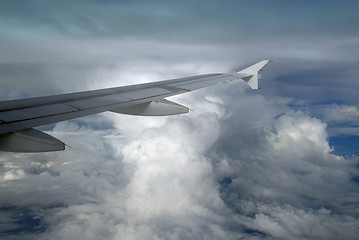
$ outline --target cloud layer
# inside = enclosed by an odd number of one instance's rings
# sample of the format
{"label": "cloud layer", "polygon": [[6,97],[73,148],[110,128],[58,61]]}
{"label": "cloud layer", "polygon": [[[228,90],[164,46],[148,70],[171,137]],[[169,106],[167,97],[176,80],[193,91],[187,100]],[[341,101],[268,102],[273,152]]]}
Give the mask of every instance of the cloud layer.
{"label": "cloud layer", "polygon": [[[152,118],[148,120],[110,114],[104,115],[116,125],[134,125],[126,135],[121,134],[121,128],[105,130],[95,130],[71,121],[57,124],[51,133],[74,146],[62,154],[28,155],[26,161],[22,160],[25,154],[9,154],[3,159],[2,204],[15,207],[7,211],[14,213],[20,208],[27,208],[41,220],[38,227],[41,232],[27,233],[29,237],[38,237],[46,239],[66,239],[80,236],[84,239],[139,239],[156,238],[161,239],[208,238],[233,239],[252,236],[285,239],[315,238],[320,239],[351,238],[357,235],[358,211],[356,202],[358,198],[358,185],[351,179],[359,173],[353,166],[358,163],[358,159],[347,159],[332,154],[327,139],[326,124],[301,112],[288,110],[282,102],[270,101],[259,95],[255,95],[237,85],[238,96],[225,98],[225,102],[216,102],[210,94],[205,97],[203,92],[186,97],[197,110],[186,116],[169,117],[164,120]],[[243,106],[254,108],[259,105],[267,110],[244,115]],[[221,88],[221,95],[233,91]],[[249,104],[234,104],[235,99]]]}
{"label": "cloud layer", "polygon": [[165,117],[138,117],[107,113],[52,125],[42,129],[72,146],[63,152],[40,154],[0,153],[0,238],[7,239],[243,239],[353,239],[358,235],[359,211],[358,158],[348,146],[346,150],[352,154],[343,157],[335,151],[331,138],[357,135],[358,106],[358,33],[352,29],[358,22],[355,4],[324,4],[320,2],[307,5],[290,4],[281,0],[270,3],[236,2],[199,1],[172,5],[159,1],[148,3],[132,3],[125,1],[85,1],[71,2],[33,1],[29,3],[2,1],[0,9],[0,35],[3,40],[0,46],[1,99],[10,99],[116,86],[214,72],[224,72],[245,67],[266,57],[277,61],[265,68],[260,91],[252,91],[243,83],[232,83],[198,91],[170,99],[192,108],[188,115]]}

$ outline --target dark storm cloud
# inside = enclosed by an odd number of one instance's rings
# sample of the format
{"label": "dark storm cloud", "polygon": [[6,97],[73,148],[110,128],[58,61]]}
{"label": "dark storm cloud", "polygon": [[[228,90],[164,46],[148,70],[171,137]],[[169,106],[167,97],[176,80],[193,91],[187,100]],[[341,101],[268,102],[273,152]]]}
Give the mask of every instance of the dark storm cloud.
{"label": "dark storm cloud", "polygon": [[270,58],[276,61],[264,69],[260,91],[249,91],[245,84],[229,84],[173,98],[194,110],[188,115],[159,118],[140,118],[109,113],[57,124],[47,132],[73,147],[61,153],[29,154],[2,153],[0,173],[2,239],[20,237],[34,239],[229,239],[354,239],[358,234],[358,158],[348,153],[346,158],[333,154],[330,136],[356,133],[358,114],[358,51],[359,47],[357,2],[317,1],[313,3],[278,1],[188,1],[177,3],[158,1],[1,1],[0,6],[0,63],[1,99],[43,95],[130,84],[212,72],[222,72],[247,66],[261,59]]}

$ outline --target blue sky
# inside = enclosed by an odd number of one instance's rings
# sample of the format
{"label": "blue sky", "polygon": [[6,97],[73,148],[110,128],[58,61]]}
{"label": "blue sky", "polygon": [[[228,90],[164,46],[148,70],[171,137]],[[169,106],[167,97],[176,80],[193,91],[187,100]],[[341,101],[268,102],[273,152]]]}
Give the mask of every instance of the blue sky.
{"label": "blue sky", "polygon": [[72,146],[64,152],[37,154],[0,153],[0,235],[2,239],[25,238],[34,239],[213,239],[354,239],[358,234],[359,214],[357,201],[359,194],[358,175],[359,97],[359,22],[357,1],[140,1],[4,1],[0,2],[0,100],[13,99],[119,86],[200,74],[238,70],[264,59],[275,60],[262,71],[261,90],[251,91],[245,83],[228,84],[201,90],[171,99],[194,110],[188,114],[161,118],[129,116],[107,113],[64,122],[41,128]]}

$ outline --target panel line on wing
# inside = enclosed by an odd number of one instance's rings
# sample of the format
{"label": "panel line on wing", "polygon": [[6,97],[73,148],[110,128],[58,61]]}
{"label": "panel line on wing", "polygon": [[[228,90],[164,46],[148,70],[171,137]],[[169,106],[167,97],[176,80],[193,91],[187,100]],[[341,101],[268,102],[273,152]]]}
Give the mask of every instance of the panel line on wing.
{"label": "panel line on wing", "polygon": [[162,95],[171,93],[173,92],[159,87],[151,87],[153,88],[148,88],[131,91],[124,93],[119,94],[124,97],[128,98],[132,100],[135,100],[147,98]]}
{"label": "panel line on wing", "polygon": [[51,115],[55,115],[68,112],[77,111],[77,109],[67,105],[63,104],[50,104],[52,105],[48,105],[32,107],[21,109],[12,110],[1,112],[0,113],[0,117],[1,121],[6,122],[13,122],[21,120],[32,119],[46,116]]}
{"label": "panel line on wing", "polygon": [[[5,127],[3,124],[20,123],[27,121],[35,121],[39,119],[40,120],[46,118],[50,118],[58,116],[63,116],[76,113],[79,113],[75,115],[81,116],[83,111],[84,112],[90,111],[97,112],[109,111],[113,108],[118,107],[122,104],[131,104],[137,102],[144,102],[148,100],[151,101],[157,99],[162,99],[169,96],[174,95],[170,93],[172,92],[166,91],[166,93],[165,94],[150,96],[152,97],[146,97],[128,101],[123,101],[119,102],[119,101],[112,102],[105,104],[101,104],[95,107],[84,108],[79,110],[72,111],[62,112],[55,114],[50,114],[43,116],[29,117],[25,117],[25,115],[22,115],[23,118],[17,119],[13,119],[10,121],[3,122],[1,127]],[[69,105],[67,101],[61,105],[65,105],[71,107],[75,109],[75,106]],[[19,110],[11,110],[14,111],[18,111],[22,112],[26,109],[23,109]],[[83,114],[83,116],[89,115],[87,114]],[[54,122],[58,122],[56,121],[52,121],[49,123]],[[8,112],[12,112],[10,111],[5,111]],[[52,105],[47,105],[50,106]]]}
{"label": "panel line on wing", "polygon": [[182,88],[172,86],[166,85],[164,86],[160,86],[160,88],[171,91],[173,93],[179,93],[186,92],[190,92],[190,90]]}
{"label": "panel line on wing", "polygon": [[238,79],[238,76],[231,75],[227,74],[222,74],[222,76],[220,76],[212,77],[200,80],[193,81],[187,82],[182,82],[169,85],[175,87],[181,86],[180,87],[187,90],[188,91],[190,91],[205,87],[213,85],[217,83],[222,83],[226,81],[230,81],[233,80]]}

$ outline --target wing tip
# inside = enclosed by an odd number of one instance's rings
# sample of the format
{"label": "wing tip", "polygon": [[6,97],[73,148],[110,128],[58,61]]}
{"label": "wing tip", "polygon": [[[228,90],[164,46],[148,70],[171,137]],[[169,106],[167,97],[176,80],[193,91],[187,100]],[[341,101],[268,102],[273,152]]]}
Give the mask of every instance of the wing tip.
{"label": "wing tip", "polygon": [[241,78],[253,89],[259,89],[258,86],[258,73],[267,63],[272,62],[274,62],[271,60],[263,60],[259,62],[248,67],[243,70],[239,71],[238,74],[244,74],[245,76]]}

